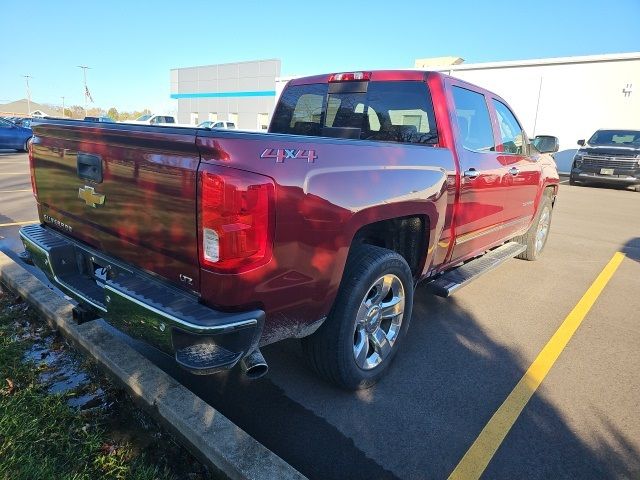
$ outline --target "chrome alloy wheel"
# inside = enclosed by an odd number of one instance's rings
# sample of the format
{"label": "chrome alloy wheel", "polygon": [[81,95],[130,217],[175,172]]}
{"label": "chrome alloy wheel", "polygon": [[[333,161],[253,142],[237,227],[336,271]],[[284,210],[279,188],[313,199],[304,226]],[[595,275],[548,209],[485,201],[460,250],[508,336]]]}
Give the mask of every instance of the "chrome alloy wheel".
{"label": "chrome alloy wheel", "polygon": [[383,362],[389,355],[400,333],[405,305],[405,294],[403,285],[399,278],[392,274],[387,274],[374,281],[361,303],[357,314],[354,335],[353,353],[357,366],[364,370],[371,370]]}
{"label": "chrome alloy wheel", "polygon": [[549,230],[550,224],[551,212],[549,206],[545,206],[543,211],[540,217],[536,232],[535,243],[536,254],[541,252],[546,242]]}

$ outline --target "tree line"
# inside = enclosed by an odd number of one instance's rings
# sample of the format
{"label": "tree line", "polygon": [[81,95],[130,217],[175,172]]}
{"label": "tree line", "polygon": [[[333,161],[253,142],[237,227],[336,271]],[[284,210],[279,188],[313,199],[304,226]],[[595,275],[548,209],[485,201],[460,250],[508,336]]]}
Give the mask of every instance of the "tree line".
{"label": "tree line", "polygon": [[50,105],[47,105],[47,109],[53,116],[62,116],[74,119],[82,119],[86,116],[107,116],[116,121],[132,120],[137,118],[142,115],[153,113],[148,109],[144,109],[140,111],[119,111],[114,107],[112,107],[107,110],[97,107],[88,108],[86,114],[83,107],[79,105],[75,105],[64,108],[64,114],[62,111],[62,107]]}

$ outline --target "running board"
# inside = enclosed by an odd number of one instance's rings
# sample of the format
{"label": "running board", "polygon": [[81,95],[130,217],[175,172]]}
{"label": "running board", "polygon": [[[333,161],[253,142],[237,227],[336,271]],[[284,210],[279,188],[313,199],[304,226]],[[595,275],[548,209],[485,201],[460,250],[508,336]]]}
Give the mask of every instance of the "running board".
{"label": "running board", "polygon": [[460,266],[446,272],[426,285],[433,294],[442,297],[448,297],[464,286],[485,273],[499,266],[507,260],[516,256],[526,250],[526,246],[515,242],[509,242],[488,252],[482,256],[474,259]]}

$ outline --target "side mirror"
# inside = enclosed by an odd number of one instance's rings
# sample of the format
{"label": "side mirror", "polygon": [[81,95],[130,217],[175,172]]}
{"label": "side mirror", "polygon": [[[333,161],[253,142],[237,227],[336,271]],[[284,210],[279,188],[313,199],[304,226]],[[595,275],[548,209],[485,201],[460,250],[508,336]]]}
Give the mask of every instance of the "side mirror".
{"label": "side mirror", "polygon": [[559,142],[558,138],[554,136],[543,135],[539,135],[534,138],[532,143],[537,150],[541,153],[553,153],[559,151]]}
{"label": "side mirror", "polygon": [[584,146],[585,144],[585,140],[583,139],[581,139],[577,141],[577,144],[580,146]]}

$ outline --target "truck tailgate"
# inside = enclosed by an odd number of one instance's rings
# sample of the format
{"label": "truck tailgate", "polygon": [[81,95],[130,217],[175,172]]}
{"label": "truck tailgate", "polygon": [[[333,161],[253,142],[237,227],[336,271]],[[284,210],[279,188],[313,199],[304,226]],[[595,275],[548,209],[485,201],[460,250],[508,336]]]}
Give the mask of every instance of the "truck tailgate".
{"label": "truck tailgate", "polygon": [[196,183],[199,155],[195,142],[196,129],[115,124],[93,125],[75,121],[47,121],[35,126],[32,156],[34,177],[41,217],[44,223],[101,251],[166,279],[189,290],[197,291],[199,287],[199,272],[197,248]]}

